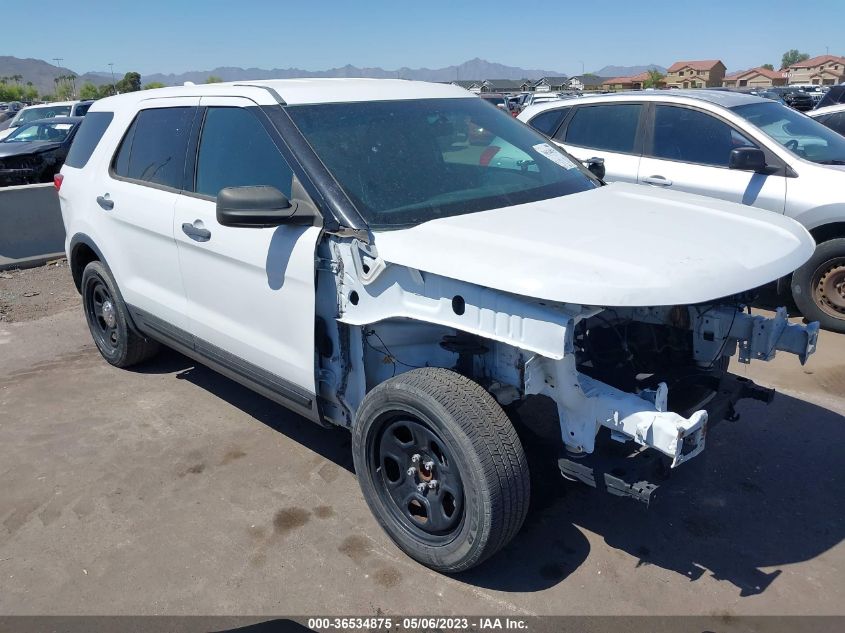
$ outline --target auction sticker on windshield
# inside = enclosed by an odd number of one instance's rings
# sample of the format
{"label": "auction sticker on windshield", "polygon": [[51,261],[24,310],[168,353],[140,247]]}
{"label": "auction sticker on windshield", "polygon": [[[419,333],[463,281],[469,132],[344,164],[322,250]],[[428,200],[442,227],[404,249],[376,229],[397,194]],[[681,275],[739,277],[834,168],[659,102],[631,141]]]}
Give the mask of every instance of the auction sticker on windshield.
{"label": "auction sticker on windshield", "polygon": [[542,143],[531,146],[533,149],[551,161],[567,169],[575,168],[575,164],[553,147],[546,143]]}

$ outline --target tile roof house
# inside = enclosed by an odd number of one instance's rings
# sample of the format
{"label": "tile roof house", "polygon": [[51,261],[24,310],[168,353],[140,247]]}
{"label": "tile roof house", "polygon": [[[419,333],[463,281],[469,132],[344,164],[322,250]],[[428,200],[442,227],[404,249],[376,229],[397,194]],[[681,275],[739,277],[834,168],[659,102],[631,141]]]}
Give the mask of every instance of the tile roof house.
{"label": "tile roof house", "polygon": [[786,70],[789,84],[834,85],[845,81],[845,57],[830,55],[824,55],[815,57],[790,65]]}
{"label": "tile roof house", "polygon": [[668,88],[690,88],[721,87],[725,75],[726,67],[720,60],[699,60],[695,61],[677,61],[668,68],[665,81]]}
{"label": "tile roof house", "polygon": [[[643,88],[645,83],[649,78],[649,73],[646,71],[632,76],[611,78],[604,81],[601,85],[604,90],[638,90]],[[663,87],[663,81],[661,83],[658,87]]]}
{"label": "tile roof house", "polygon": [[787,81],[787,74],[783,71],[775,71],[760,67],[750,69],[731,73],[725,76],[722,83],[723,87],[734,88],[765,88],[785,85]]}

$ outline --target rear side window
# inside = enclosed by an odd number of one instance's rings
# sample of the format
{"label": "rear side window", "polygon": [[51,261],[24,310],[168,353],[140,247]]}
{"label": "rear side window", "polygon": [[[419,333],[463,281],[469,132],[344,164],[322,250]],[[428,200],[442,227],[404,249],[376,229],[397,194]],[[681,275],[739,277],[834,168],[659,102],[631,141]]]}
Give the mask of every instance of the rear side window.
{"label": "rear side window", "polygon": [[533,118],[529,123],[533,127],[542,133],[548,136],[552,136],[559,126],[569,109],[570,108],[564,108],[560,109],[556,109],[543,112]]}
{"label": "rear side window", "polygon": [[178,189],[182,188],[183,174],[188,137],[195,107],[175,107],[142,110],[137,116],[123,140],[114,161],[113,170],[117,176]]}
{"label": "rear side window", "polygon": [[113,112],[93,112],[83,120],[70,148],[65,164],[75,168],[82,168],[86,165],[113,118]]}
{"label": "rear side window", "polygon": [[662,105],[655,107],[654,135],[652,157],[705,165],[727,167],[732,149],[743,147],[756,147],[751,141],[723,121],[707,113],[687,108]]}
{"label": "rear side window", "polygon": [[90,108],[92,104],[88,103],[86,104],[79,104],[75,107],[74,116],[85,116]]}
{"label": "rear side window", "polygon": [[567,127],[565,141],[566,143],[579,146],[623,153],[633,153],[642,104],[610,104],[612,105],[579,106]]}
{"label": "rear side window", "polygon": [[266,130],[255,115],[246,109],[233,107],[210,107],[207,111],[203,127],[197,160],[196,193],[216,197],[221,189],[228,187],[265,185],[274,187],[290,198],[293,172]]}

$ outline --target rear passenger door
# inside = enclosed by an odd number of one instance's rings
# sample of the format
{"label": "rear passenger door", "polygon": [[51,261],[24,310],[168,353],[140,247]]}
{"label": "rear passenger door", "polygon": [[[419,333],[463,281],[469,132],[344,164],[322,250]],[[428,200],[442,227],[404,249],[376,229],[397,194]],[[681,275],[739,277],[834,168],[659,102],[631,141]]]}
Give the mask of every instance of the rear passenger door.
{"label": "rear passenger door", "polygon": [[307,196],[295,180],[291,166],[280,149],[284,144],[256,103],[241,97],[202,97],[199,130],[191,152],[194,178],[177,204],[174,225],[190,317],[189,327],[197,351],[262,387],[288,404],[308,408],[315,392],[314,357],[315,297],[315,250],[320,228],[288,225],[268,228],[237,228],[220,225],[216,218],[216,196],[221,189],[232,186],[268,185],[277,188],[291,200],[305,200]]}
{"label": "rear passenger door", "polygon": [[[783,213],[786,194],[786,178],[782,175],[757,173],[728,168],[731,150],[742,147],[756,147],[767,151],[726,121],[711,113],[688,106],[663,104],[655,104],[648,129],[649,133],[639,171],[639,182],[647,185],[705,195]],[[771,155],[769,164],[779,160]]]}
{"label": "rear passenger door", "polygon": [[641,150],[640,122],[643,117],[644,106],[640,103],[624,103],[589,104],[573,106],[573,114],[569,115],[554,135],[553,140],[581,162],[594,157],[603,158],[606,172],[605,178],[606,182],[637,182]]}
{"label": "rear passenger door", "polygon": [[126,132],[108,166],[106,178],[98,179],[87,203],[94,207],[99,216],[96,226],[99,235],[92,236],[101,247],[120,287],[123,298],[135,316],[152,329],[169,331],[170,327],[185,328],[186,298],[179,269],[179,262],[173,232],[175,205],[183,185],[186,150],[192,123],[199,102],[199,98],[179,98],[152,101],[138,112]]}

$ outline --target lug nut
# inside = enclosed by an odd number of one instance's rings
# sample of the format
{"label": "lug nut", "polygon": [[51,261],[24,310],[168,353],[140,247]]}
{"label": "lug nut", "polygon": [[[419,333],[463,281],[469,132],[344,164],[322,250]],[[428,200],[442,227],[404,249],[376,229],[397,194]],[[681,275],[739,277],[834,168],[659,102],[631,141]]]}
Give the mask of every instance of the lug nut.
{"label": "lug nut", "polygon": [[429,489],[436,489],[439,484],[439,483],[436,479],[432,479],[434,480],[429,481],[427,485]]}
{"label": "lug nut", "polygon": [[417,463],[421,460],[421,456],[419,454],[415,454],[411,456],[411,461],[416,464]]}
{"label": "lug nut", "polygon": [[409,467],[407,471],[407,475],[411,477],[412,477],[415,475],[416,471],[417,470],[413,467]]}
{"label": "lug nut", "polygon": [[427,461],[423,463],[424,467],[427,471],[432,471],[434,467],[434,462],[432,461]]}
{"label": "lug nut", "polygon": [[426,491],[427,485],[427,484],[422,482],[417,484],[417,488],[418,492],[422,493]]}

